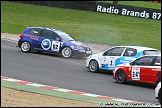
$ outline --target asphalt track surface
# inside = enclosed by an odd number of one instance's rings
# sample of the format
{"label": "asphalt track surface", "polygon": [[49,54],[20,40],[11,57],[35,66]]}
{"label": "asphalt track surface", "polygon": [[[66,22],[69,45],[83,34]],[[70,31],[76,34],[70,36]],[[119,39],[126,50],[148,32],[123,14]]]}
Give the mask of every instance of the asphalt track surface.
{"label": "asphalt track surface", "polygon": [[158,103],[158,99],[155,99],[154,92],[155,85],[154,85],[139,83],[128,82],[127,84],[117,84],[113,78],[112,77],[112,72],[105,72],[95,73],[89,72],[87,68],[85,66],[85,59],[69,58],[61,58],[60,56],[51,54],[26,53],[22,53],[20,49],[16,47],[18,43],[4,40],[1,39],[1,76],[3,76],[21,80],[52,86],[68,89],[85,92],[90,93],[107,96],[124,99],[143,102],[149,102]]}

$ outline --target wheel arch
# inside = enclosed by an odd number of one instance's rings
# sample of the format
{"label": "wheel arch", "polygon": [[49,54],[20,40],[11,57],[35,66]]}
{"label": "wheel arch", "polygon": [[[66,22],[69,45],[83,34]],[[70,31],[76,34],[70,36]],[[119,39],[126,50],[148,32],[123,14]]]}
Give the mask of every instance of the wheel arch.
{"label": "wheel arch", "polygon": [[29,43],[31,48],[32,48],[32,45],[30,41],[26,40],[22,40],[20,44],[20,46],[21,46],[23,42],[28,42]]}
{"label": "wheel arch", "polygon": [[66,46],[61,47],[60,50],[60,54],[61,54],[63,49],[66,47],[70,48],[71,50],[71,55],[72,57],[74,53],[72,48],[71,47],[66,45]]}
{"label": "wheel arch", "polygon": [[116,74],[120,71],[123,71],[125,73],[126,79],[127,81],[127,75],[124,69],[118,69],[115,74],[115,78],[116,78]]}
{"label": "wheel arch", "polygon": [[[32,46],[30,42],[31,41],[27,41],[25,40],[20,43],[20,47],[21,51],[28,53],[31,52],[32,48]],[[29,43],[29,47],[30,46],[28,50],[24,51],[22,48],[22,44],[25,42]]]}
{"label": "wheel arch", "polygon": [[90,63],[92,60],[93,60],[97,61],[99,67],[99,65],[98,61],[97,60],[93,58],[94,59],[91,59],[88,64],[88,68]]}

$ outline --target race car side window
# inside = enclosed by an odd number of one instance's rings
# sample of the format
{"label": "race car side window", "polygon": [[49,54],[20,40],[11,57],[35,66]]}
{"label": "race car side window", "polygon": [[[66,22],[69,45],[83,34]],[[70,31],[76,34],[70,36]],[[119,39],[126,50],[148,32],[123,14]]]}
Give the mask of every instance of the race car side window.
{"label": "race car side window", "polygon": [[30,32],[30,34],[38,36],[40,36],[41,33],[41,29],[37,28],[32,28]]}
{"label": "race car side window", "polygon": [[50,31],[48,30],[43,30],[42,33],[42,37],[44,37],[49,38],[50,34]]}
{"label": "race car side window", "polygon": [[55,33],[51,31],[50,34],[50,38],[54,39],[55,41],[57,37],[58,38],[60,37]]}
{"label": "race car side window", "polygon": [[153,61],[155,58],[154,56],[146,56],[148,57],[144,57],[137,59],[134,63],[134,65],[138,65],[147,66],[151,66]]}
{"label": "race car side window", "polygon": [[109,49],[102,55],[105,56],[121,56],[121,55],[123,52],[125,48],[126,47],[114,47],[116,48]]}
{"label": "race car side window", "polygon": [[154,64],[156,66],[161,66],[161,57],[157,57]]}
{"label": "race car side window", "polygon": [[45,30],[45,28],[42,32],[42,36],[48,38],[50,38],[56,40],[56,38],[60,38],[57,36],[58,35],[53,32],[49,30]]}
{"label": "race car side window", "polygon": [[124,56],[135,56],[137,54],[137,50],[133,48],[127,48],[123,55]]}

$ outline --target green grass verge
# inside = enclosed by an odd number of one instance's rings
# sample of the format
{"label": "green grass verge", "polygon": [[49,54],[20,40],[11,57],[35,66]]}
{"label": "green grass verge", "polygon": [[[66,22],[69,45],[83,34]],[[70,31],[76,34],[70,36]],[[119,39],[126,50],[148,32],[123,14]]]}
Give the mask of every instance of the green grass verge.
{"label": "green grass verge", "polygon": [[37,6],[26,4],[15,3],[11,2],[3,1],[1,3],[1,32],[15,34],[19,34],[28,26],[39,26],[60,29],[72,35],[76,39],[84,42],[102,44],[115,46],[113,45],[138,45],[156,48],[160,50],[161,50],[161,20],[157,20],[141,18],[137,18],[133,17],[116,15],[112,14],[106,14],[102,13],[92,12],[77,10],[68,9],[56,8],[41,6]]}

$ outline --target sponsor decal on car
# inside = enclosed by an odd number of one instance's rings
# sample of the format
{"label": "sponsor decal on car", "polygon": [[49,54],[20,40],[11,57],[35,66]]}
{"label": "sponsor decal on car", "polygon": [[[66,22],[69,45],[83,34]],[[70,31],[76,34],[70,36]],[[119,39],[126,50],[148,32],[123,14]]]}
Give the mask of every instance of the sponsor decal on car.
{"label": "sponsor decal on car", "polygon": [[51,43],[49,39],[44,39],[41,44],[42,48],[45,50],[49,50],[51,47]]}

